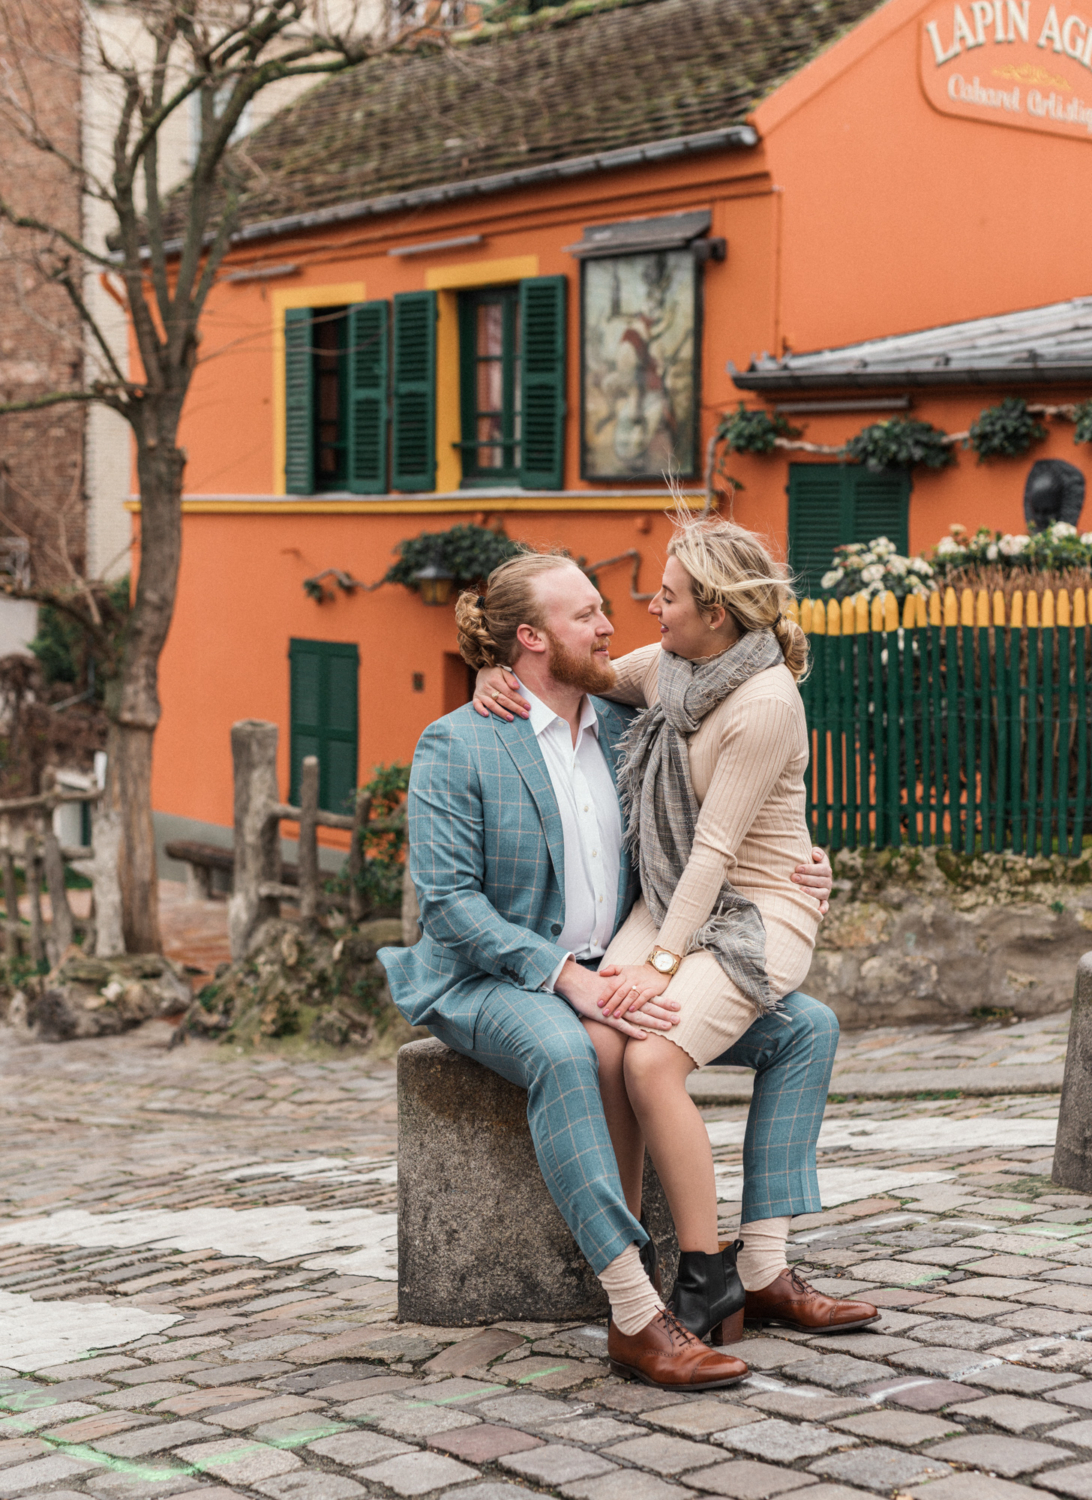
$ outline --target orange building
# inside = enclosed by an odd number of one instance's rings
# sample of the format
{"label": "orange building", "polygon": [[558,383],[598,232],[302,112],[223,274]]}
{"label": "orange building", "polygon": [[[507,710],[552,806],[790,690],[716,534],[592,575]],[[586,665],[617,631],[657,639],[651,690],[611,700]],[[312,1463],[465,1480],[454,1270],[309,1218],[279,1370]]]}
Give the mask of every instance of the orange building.
{"label": "orange building", "polygon": [[[475,521],[537,546],[559,545],[591,563],[625,555],[598,573],[624,651],[651,639],[644,604],[629,597],[634,550],[638,592],[655,588],[668,533],[665,471],[700,500],[708,439],[735,404],[786,414],[818,448],[836,447],[871,422],[906,414],[955,433],[1007,395],[1056,406],[1092,393],[1092,317],[1084,230],[1092,228],[1086,175],[1092,162],[1092,15],[1040,0],[828,0],[601,0],[559,25],[549,11],[437,51],[356,70],[319,86],[245,143],[244,224],[210,299],[181,441],[188,450],[182,571],[175,620],[163,658],[154,797],[163,834],[226,841],[231,818],[229,724],[249,716],[280,723],[285,791],[301,755],[318,749],[329,806],[378,763],[409,758],[423,725],[467,699],[450,606],[429,608],[414,589],[379,581],[401,541]],[[953,522],[1024,531],[1023,490],[1032,461],[1046,456],[1089,468],[1071,423],[1056,418],[1028,456],[880,473],[808,450],[728,454],[734,518],[768,535],[812,584],[832,545],[884,532],[915,552],[934,544]],[[309,585],[331,568],[351,582]]]}

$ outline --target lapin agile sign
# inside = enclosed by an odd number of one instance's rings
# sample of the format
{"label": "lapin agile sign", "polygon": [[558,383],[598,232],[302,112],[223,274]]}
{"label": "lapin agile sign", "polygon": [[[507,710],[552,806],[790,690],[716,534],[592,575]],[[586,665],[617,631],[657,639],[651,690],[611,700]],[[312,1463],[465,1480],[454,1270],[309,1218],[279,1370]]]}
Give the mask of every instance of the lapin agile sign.
{"label": "lapin agile sign", "polygon": [[1092,19],[1046,0],[974,0],[934,9],[923,22],[920,59],[923,88],[929,102],[941,112],[975,120],[1078,137],[1092,141]]}

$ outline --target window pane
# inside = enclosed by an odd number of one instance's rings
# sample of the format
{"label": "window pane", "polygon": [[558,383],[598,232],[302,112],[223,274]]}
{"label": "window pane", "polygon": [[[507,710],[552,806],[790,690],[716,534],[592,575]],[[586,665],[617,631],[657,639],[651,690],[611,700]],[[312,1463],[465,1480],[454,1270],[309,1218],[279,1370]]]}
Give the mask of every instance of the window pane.
{"label": "window pane", "polygon": [[503,352],[503,306],[498,302],[491,302],[480,305],[478,309],[478,325],[477,352],[480,357],[502,358]]}

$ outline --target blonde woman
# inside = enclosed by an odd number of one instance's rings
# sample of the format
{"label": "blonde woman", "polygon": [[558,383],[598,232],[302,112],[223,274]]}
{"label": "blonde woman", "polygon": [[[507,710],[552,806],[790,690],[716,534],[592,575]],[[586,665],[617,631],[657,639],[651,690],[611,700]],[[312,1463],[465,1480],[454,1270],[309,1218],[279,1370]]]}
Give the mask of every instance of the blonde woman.
{"label": "blonde woman", "polygon": [[[820,1209],[814,1155],[838,1033],[833,1013],[795,990],[809,970],[821,908],[796,870],[812,858],[804,807],[809,738],[797,681],[806,668],[807,638],[788,615],[791,594],[783,572],[757,537],[728,521],[679,518],[651,613],[661,639],[614,662],[615,682],[600,695],[644,709],[630,729],[620,780],[628,846],[639,863],[642,894],[609,946],[598,974],[615,982],[601,1008],[605,1019],[639,1018],[648,1003],[679,1013],[678,1025],[637,1041],[596,1020],[585,1022],[596,1047],[605,1111],[629,1208],[639,1214],[643,1156],[647,1145],[671,1206],[682,1256],[670,1307],[691,1331],[719,1342],[740,1337],[745,1296],[748,1321],[779,1323],[810,1332],[842,1332],[878,1318],[874,1306],[824,1298],[786,1266],[786,1243],[791,1216]],[[718,1242],[716,1186],[708,1132],[686,1089],[687,1075],[715,1059],[757,1067],[758,1073],[744,1153],[745,1180],[740,1242],[726,1247]],[[496,669],[479,674],[475,707],[523,713],[515,677]]]}

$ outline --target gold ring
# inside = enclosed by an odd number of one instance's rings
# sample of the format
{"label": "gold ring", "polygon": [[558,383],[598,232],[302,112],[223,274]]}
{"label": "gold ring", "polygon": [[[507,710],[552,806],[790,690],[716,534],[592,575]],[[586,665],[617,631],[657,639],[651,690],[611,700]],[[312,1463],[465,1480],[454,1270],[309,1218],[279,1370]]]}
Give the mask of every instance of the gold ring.
{"label": "gold ring", "polygon": [[499,690],[493,690],[491,695],[494,700],[499,700]]}

